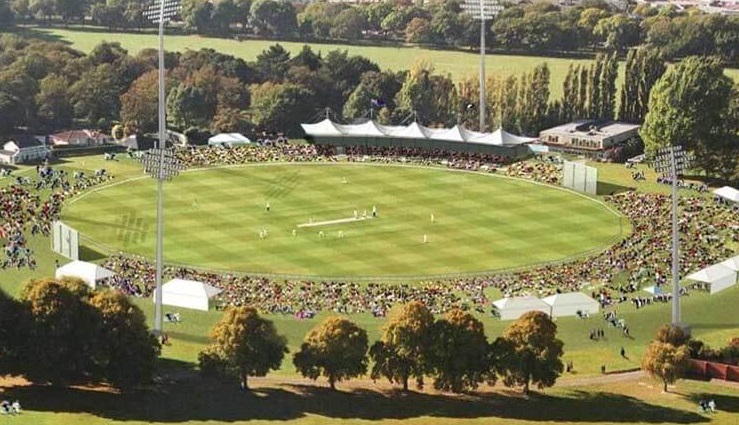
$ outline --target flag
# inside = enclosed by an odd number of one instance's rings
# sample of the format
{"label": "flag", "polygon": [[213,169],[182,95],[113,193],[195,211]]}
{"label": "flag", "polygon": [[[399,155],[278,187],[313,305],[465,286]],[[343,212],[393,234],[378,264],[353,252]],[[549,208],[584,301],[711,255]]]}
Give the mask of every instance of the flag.
{"label": "flag", "polygon": [[371,105],[374,107],[379,107],[377,108],[385,107],[386,105],[386,104],[382,99],[378,98],[372,98],[371,101]]}

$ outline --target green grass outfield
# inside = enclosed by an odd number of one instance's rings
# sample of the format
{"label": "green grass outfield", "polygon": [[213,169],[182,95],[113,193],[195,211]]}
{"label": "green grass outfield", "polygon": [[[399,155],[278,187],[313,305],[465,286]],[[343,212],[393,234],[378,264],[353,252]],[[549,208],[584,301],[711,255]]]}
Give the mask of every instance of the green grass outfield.
{"label": "green grass outfield", "polygon": [[[281,165],[255,165],[197,170],[184,173],[166,185],[165,261],[224,270],[297,276],[342,277],[402,277],[484,272],[564,259],[584,252],[605,248],[622,236],[621,217],[596,200],[565,190],[495,175],[413,167],[351,164],[289,164]],[[65,208],[62,219],[89,238],[117,250],[153,257],[156,232],[156,183],[145,177],[117,183],[81,196]],[[341,223],[318,225],[335,220],[349,220]],[[377,207],[378,217],[372,217],[372,207]]]}
{"label": "green grass outfield", "polygon": [[[361,55],[377,63],[381,68],[396,71],[409,69],[414,62],[422,60],[431,64],[438,73],[451,75],[454,80],[459,81],[466,78],[477,78],[479,70],[479,57],[476,51],[465,52],[427,49],[416,47],[383,47],[292,42],[278,42],[293,55],[298,53],[304,44],[310,45],[316,53],[320,52],[324,55],[328,52],[336,49],[347,50],[350,55]],[[157,48],[157,36],[153,34],[140,34],[54,28],[32,28],[29,32],[68,43],[75,49],[88,53],[102,41],[118,42],[132,54],[136,54],[144,48]],[[530,70],[537,65],[546,62],[551,70],[551,81],[550,90],[553,98],[561,96],[563,82],[569,65],[587,63],[591,60],[529,56],[491,54],[486,57],[486,71],[488,76],[502,76],[517,75]],[[257,55],[277,42],[270,40],[252,40],[238,41],[230,39],[196,36],[166,35],[166,49],[174,51],[197,50],[208,48],[250,61],[256,60]],[[739,69],[727,69],[726,74],[739,82]],[[619,69],[619,82],[623,77],[623,61]]]}

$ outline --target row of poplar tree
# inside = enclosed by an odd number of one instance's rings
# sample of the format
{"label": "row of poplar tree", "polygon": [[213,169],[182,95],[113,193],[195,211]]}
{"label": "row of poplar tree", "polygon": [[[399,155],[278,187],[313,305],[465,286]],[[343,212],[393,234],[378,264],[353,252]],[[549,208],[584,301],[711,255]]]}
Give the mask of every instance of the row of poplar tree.
{"label": "row of poplar tree", "polygon": [[[482,322],[469,313],[453,309],[437,320],[423,303],[411,302],[395,307],[382,329],[381,338],[370,346],[366,330],[346,318],[329,317],[310,331],[292,358],[296,370],[303,376],[315,380],[323,375],[333,390],[338,382],[367,374],[373,379],[386,379],[408,391],[410,380],[422,387],[426,378],[432,378],[434,389],[455,392],[461,392],[477,388],[482,383],[494,384],[500,377],[506,386],[521,386],[526,393],[532,384],[540,388],[552,386],[563,370],[563,342],[556,338],[557,325],[543,312],[528,312],[508,327],[502,336],[491,342],[487,340]],[[255,309],[248,306],[228,309],[223,318],[212,330],[213,344],[199,354],[200,369],[204,375],[220,379],[229,378],[240,382],[243,388],[248,388],[248,377],[264,376],[271,370],[279,369],[288,350],[286,338],[278,334],[272,321],[259,316]]]}

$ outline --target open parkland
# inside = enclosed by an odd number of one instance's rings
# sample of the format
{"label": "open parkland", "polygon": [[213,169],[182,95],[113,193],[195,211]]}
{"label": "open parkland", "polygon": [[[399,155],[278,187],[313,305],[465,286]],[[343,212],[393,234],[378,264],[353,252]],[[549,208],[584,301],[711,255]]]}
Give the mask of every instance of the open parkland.
{"label": "open parkland", "polygon": [[[252,393],[244,394],[233,387],[200,380],[194,370],[199,352],[209,343],[208,333],[222,312],[180,311],[183,322],[164,324],[172,342],[162,348],[159,385],[142,393],[122,394],[101,387],[54,387],[35,385],[11,378],[3,381],[4,393],[24,401],[24,415],[2,418],[10,423],[58,424],[149,423],[273,423],[277,421],[303,424],[334,423],[397,422],[426,424],[473,423],[528,424],[554,422],[568,424],[663,423],[739,423],[739,392],[736,386],[682,379],[669,393],[661,392],[660,385],[639,372],[600,375],[600,367],[604,364],[609,372],[638,370],[643,352],[658,326],[669,320],[670,304],[660,304],[638,310],[629,304],[618,306],[619,315],[629,323],[632,337],[626,339],[616,330],[608,330],[605,339],[595,342],[586,337],[591,320],[602,324],[600,316],[588,319],[566,318],[558,319],[558,337],[565,342],[565,360],[574,363],[574,372],[563,374],[555,387],[526,397],[500,385],[465,395],[452,395],[428,390],[402,395],[384,382],[364,378],[340,384],[338,393],[328,390],[321,381],[313,382],[297,377],[287,355],[281,369],[265,378],[252,379]],[[245,255],[232,258],[231,264],[241,264],[238,258],[256,258],[272,239],[296,244],[293,259],[271,271],[295,271],[314,262],[297,254],[309,248],[301,238],[309,238],[312,245],[329,243],[304,230],[295,238],[286,230],[309,215],[319,212],[300,211],[295,218],[279,208],[294,208],[290,201],[300,202],[305,188],[286,193],[284,173],[294,173],[295,166],[317,174],[316,204],[300,207],[320,209],[341,201],[341,191],[356,185],[372,196],[388,196],[399,177],[410,184],[419,179],[467,179],[465,190],[493,190],[501,184],[522,185],[543,197],[568,195],[566,202],[579,202],[580,196],[555,188],[497,176],[400,166],[390,167],[336,163],[311,165],[271,165],[190,170],[166,187],[169,206],[167,244],[188,233],[184,229],[193,218],[212,222],[217,229],[219,217],[206,211],[210,202],[227,201],[237,186],[242,192],[230,213],[239,213],[244,226],[229,224],[227,233],[247,229],[234,251],[246,250]],[[153,243],[154,227],[119,230],[111,240],[106,239],[126,212],[117,206],[116,196],[152,205],[139,205],[140,212],[151,222],[154,182],[142,178],[140,164],[126,157],[112,163],[96,156],[63,159],[56,167],[89,172],[103,168],[116,177],[108,187],[97,188],[69,202],[62,217],[78,226],[89,243],[82,242],[83,258],[103,262],[107,245],[151,256],[150,248],[143,241]],[[683,298],[683,317],[692,327],[694,337],[718,346],[737,334],[735,307],[739,292],[735,286],[714,297],[698,290]],[[17,295],[23,283],[30,278],[53,275],[56,257],[50,250],[48,237],[34,237],[30,242],[39,257],[37,270],[3,270],[2,289]],[[601,188],[609,192],[630,187],[646,192],[667,192],[667,186],[655,184],[655,173],[644,167],[647,180],[635,183],[623,165],[598,163]],[[303,337],[319,320],[336,313],[320,312],[314,319],[300,319],[284,314],[267,315],[287,338],[290,351],[297,350]],[[362,235],[359,227],[384,224],[395,211],[388,200],[375,222],[350,223],[346,228],[347,239],[339,242],[331,231],[331,242],[353,244],[352,238],[383,238],[373,234]],[[289,222],[282,231],[278,222],[272,223],[270,235],[262,241],[257,236],[267,213],[262,201],[277,189],[283,192],[269,206],[276,219]],[[179,261],[221,268],[229,267],[206,254],[181,252],[168,246]],[[417,192],[436,208],[439,224],[446,220],[443,203],[453,210],[461,206],[438,193]],[[383,320],[365,312],[347,315],[377,339]],[[499,336],[508,324],[485,313],[478,314],[489,337]],[[233,184],[217,183],[221,190],[206,189],[198,195],[191,185],[214,176],[234,178]],[[713,415],[697,413],[696,401],[709,396],[716,400],[720,411]],[[608,222],[610,213],[601,209],[602,195],[586,200],[594,209],[590,213]],[[597,250],[617,229],[612,220],[608,233],[584,243]],[[342,207],[348,217],[357,197],[364,206],[376,201],[353,194]],[[133,299],[150,318],[154,311],[150,298]],[[327,263],[315,274],[351,273],[355,270],[334,269]],[[425,247],[414,233],[408,237],[420,249],[433,247],[433,240]],[[34,167],[21,167],[16,175],[33,175]],[[502,294],[489,287],[486,295],[493,300]],[[389,232],[378,232],[390,241],[402,237]],[[265,267],[271,262],[265,260],[242,269]],[[497,267],[517,266],[515,252],[510,261]],[[479,205],[469,205],[472,215],[480,214]],[[388,172],[388,180],[368,178]],[[619,356],[619,347],[625,348],[629,358]],[[183,242],[188,246],[207,247],[193,241]],[[488,219],[493,221],[506,212],[501,210]],[[425,209],[422,217],[409,219],[428,222]],[[466,264],[469,272],[483,266]],[[99,202],[100,213],[88,210]],[[561,253],[560,260],[579,251]],[[422,285],[422,277],[408,284]],[[325,199],[319,195],[326,190],[331,195]],[[451,236],[462,231],[451,229]],[[180,218],[180,209],[188,211]]]}

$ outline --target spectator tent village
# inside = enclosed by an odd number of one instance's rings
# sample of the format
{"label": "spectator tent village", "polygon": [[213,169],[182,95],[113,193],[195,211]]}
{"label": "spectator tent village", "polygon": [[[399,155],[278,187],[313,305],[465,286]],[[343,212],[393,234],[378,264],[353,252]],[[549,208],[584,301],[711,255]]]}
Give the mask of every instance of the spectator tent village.
{"label": "spectator tent village", "polygon": [[316,124],[300,124],[306,134],[306,139],[314,143],[331,146],[361,146],[418,148],[424,150],[446,150],[454,152],[471,152],[492,154],[510,158],[519,158],[528,155],[530,151],[527,144],[537,139],[513,135],[501,129],[491,133],[483,133],[469,130],[459,125],[449,128],[429,128],[414,122],[406,126],[386,126],[371,120],[358,124],[345,125],[336,123],[327,118]]}

